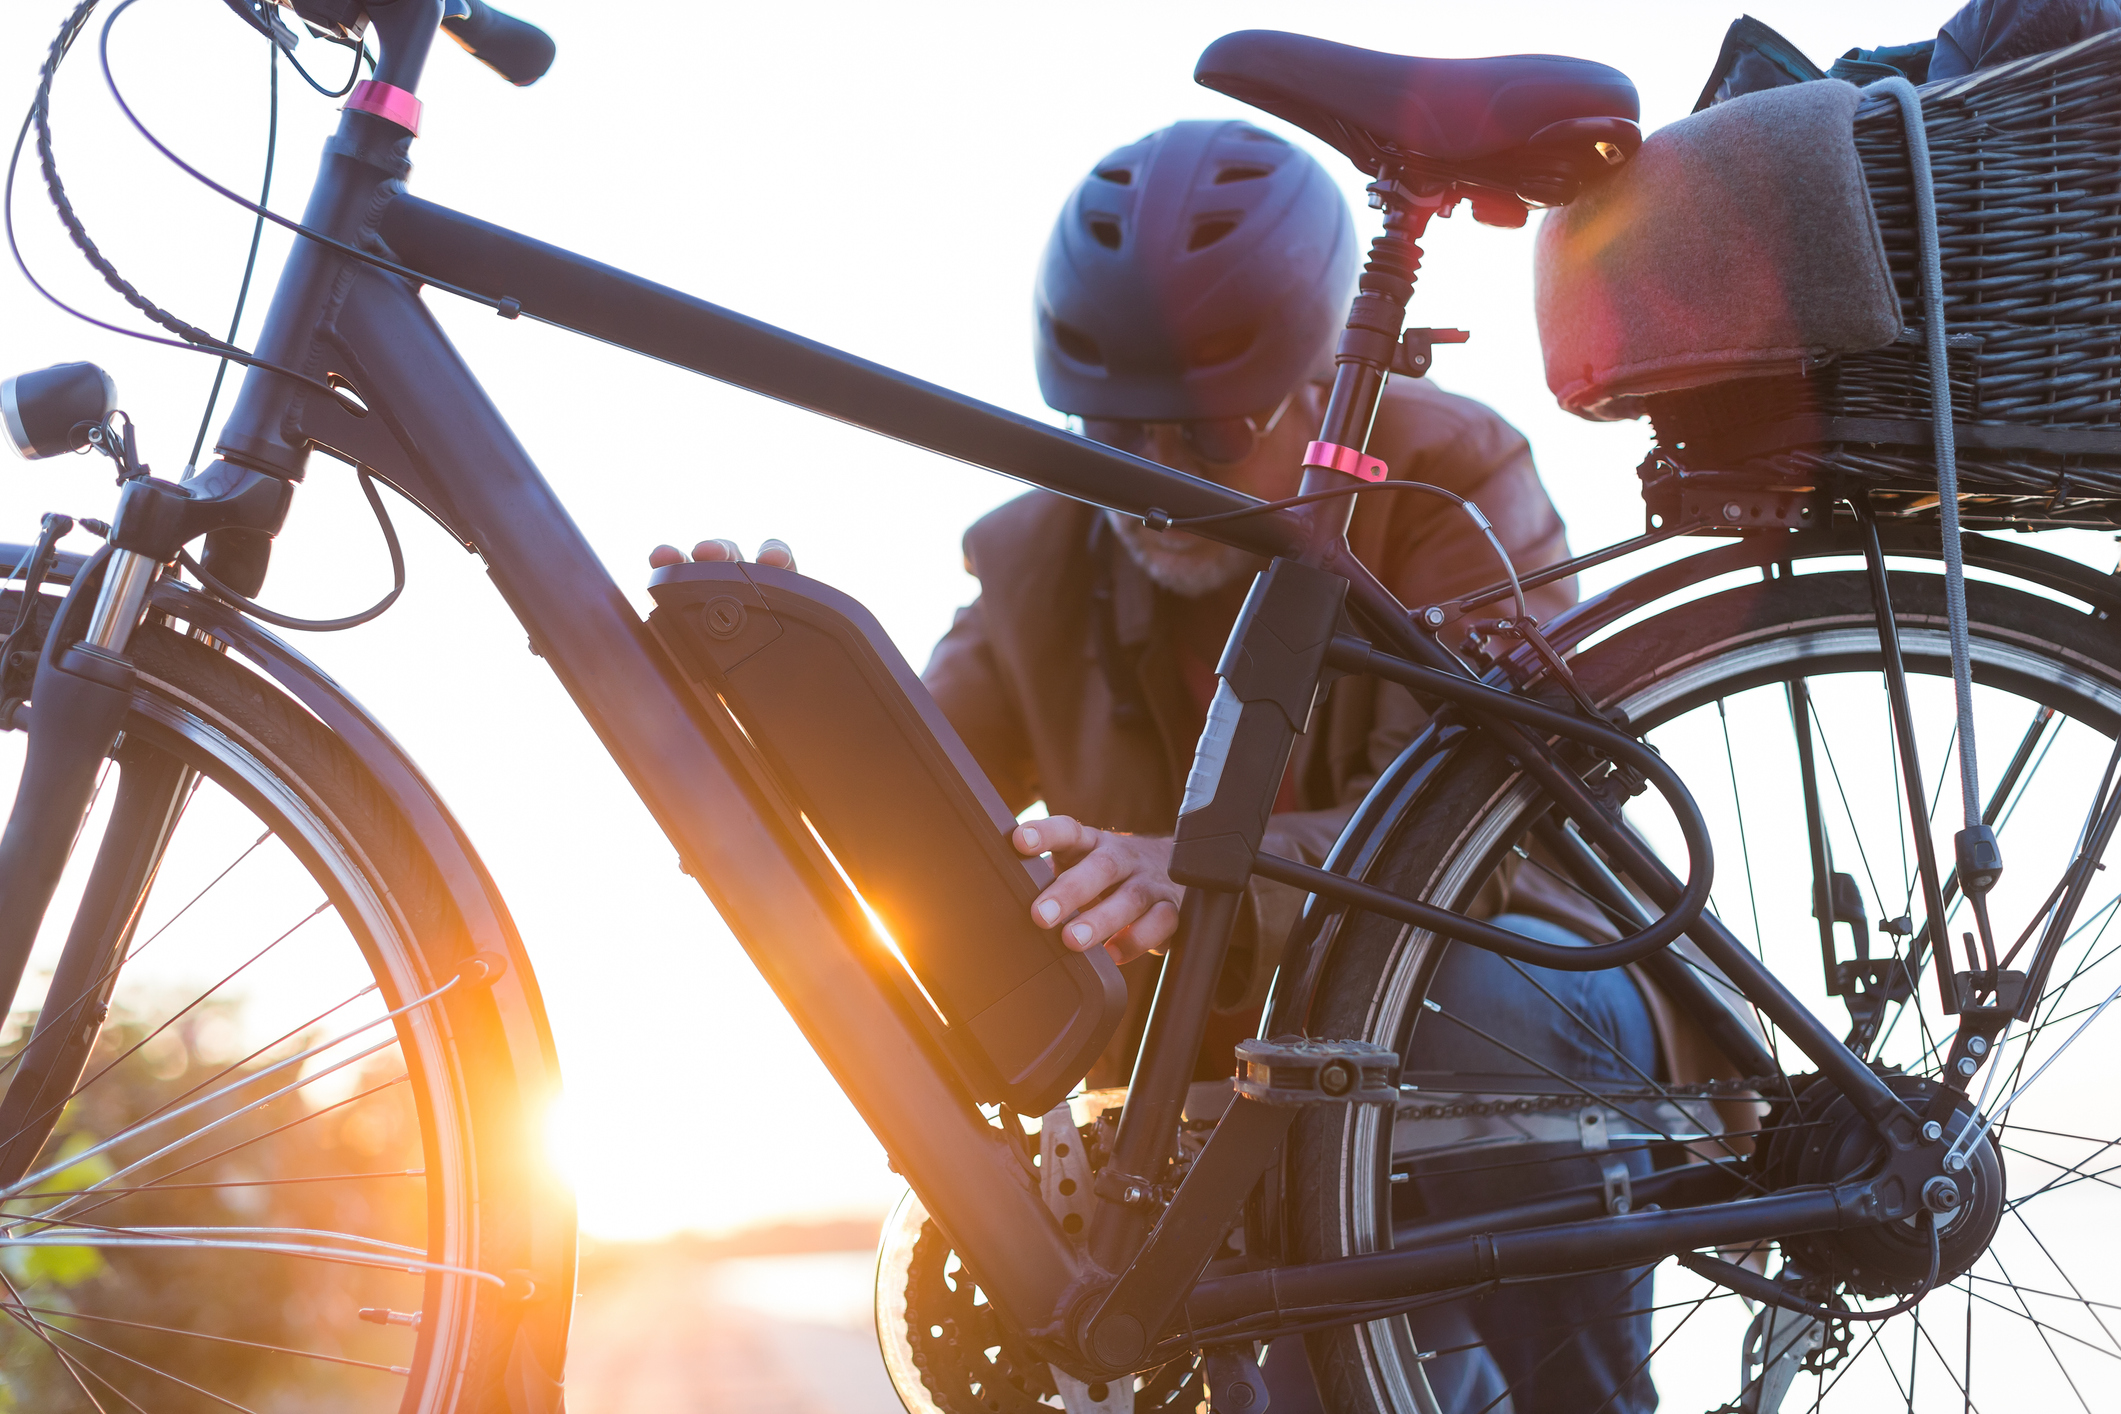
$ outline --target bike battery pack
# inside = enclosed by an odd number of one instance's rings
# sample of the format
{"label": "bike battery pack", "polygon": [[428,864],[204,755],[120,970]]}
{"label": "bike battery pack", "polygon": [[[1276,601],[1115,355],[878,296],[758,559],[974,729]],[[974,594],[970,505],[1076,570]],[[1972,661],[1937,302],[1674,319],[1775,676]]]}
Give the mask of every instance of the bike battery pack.
{"label": "bike battery pack", "polygon": [[652,623],[691,677],[719,696],[780,787],[873,913],[921,996],[913,1004],[955,1057],[979,1100],[1005,1102],[1021,1113],[1043,1114],[1080,1080],[1119,1024],[1127,996],[1116,966],[1100,947],[1079,954],[1030,919],[1030,903],[1054,876],[1046,860],[1023,860],[1007,839],[1017,823],[922,683],[869,612],[850,596],[793,572],[750,564],[688,563],[654,571]]}

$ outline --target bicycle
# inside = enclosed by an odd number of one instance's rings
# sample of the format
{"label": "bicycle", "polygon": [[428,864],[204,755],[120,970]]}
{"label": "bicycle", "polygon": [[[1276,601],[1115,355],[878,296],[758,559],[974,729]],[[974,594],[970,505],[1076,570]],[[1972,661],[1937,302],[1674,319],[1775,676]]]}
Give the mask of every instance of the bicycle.
{"label": "bicycle", "polygon": [[[1256,1408],[1258,1342],[1304,1337],[1333,1408],[1431,1409],[1423,1313],[1540,1278],[1606,1271],[1660,1328],[1646,1360],[1666,1401],[1787,1409],[1801,1373],[1852,1404],[1972,1379],[1977,1306],[2045,1344],[2113,1345],[2103,1314],[2062,1262],[2103,1235],[2075,1209],[2108,1183],[2094,1048],[2074,1045],[2121,991],[2102,936],[2121,895],[2085,910],[2121,806],[2121,647],[2102,640],[2118,596],[2109,578],[2010,541],[1939,531],[1958,503],[1899,464],[1840,485],[1741,482],[1670,448],[1647,469],[1663,522],[1639,539],[1409,612],[1344,551],[1351,494],[1390,484],[1360,449],[1383,380],[1422,374],[1448,332],[1403,327],[1424,225],[1460,197],[1500,221],[1573,198],[1637,151],[1633,88],[1610,68],[1566,59],[1413,61],[1257,31],[1220,40],[1202,63],[1217,84],[1319,126],[1369,172],[1383,219],[1296,502],[1266,504],[932,386],[414,197],[403,188],[422,66],[445,16],[508,78],[536,77],[537,32],[477,3],[315,4],[296,13],[377,56],[331,142],[257,351],[176,332],[249,368],[212,465],[183,486],[146,475],[106,379],[80,364],[10,380],[4,406],[13,440],[40,454],[91,445],[121,470],[120,509],[92,555],[62,553],[63,516],[7,556],[4,723],[24,737],[24,769],[0,853],[0,979],[12,993],[41,927],[65,935],[57,971],[0,1094],[0,1265],[15,1381],[44,1407],[137,1408],[172,1396],[436,1409],[558,1409],[574,1257],[570,1204],[530,1149],[557,1072],[534,977],[501,901],[440,799],[355,700],[260,625],[271,539],[315,449],[352,465],[387,531],[380,480],[480,549],[503,596],[916,1192],[887,1234],[879,1286],[886,1359],[910,1407]],[[1268,559],[1234,634],[1179,826],[1174,873],[1190,887],[1134,1078],[1124,1095],[1069,1095],[1118,1020],[1113,968],[1029,925],[1041,871],[1006,848],[1007,814],[860,604],[794,572],[723,563],[659,570],[648,623],[631,611],[421,303],[423,286],[565,327],[1162,525],[1192,527]],[[1454,947],[1570,972],[1635,963],[1718,1052],[1721,1081],[1412,1068],[1438,1027],[1494,1038],[1430,991]],[[1396,679],[1437,709],[1318,868],[1258,852],[1292,739],[1330,674]],[[1237,896],[1255,873],[1310,892],[1265,1019],[1218,1104],[1199,1109],[1188,1084]],[[1452,163],[1423,154],[1455,116],[1328,122],[1291,73],[1527,87],[1500,148]],[[1518,590],[1696,529],[1738,535],[1540,624],[1480,617]],[[1607,939],[1568,949],[1482,922],[1476,896],[1503,870],[1549,875]],[[1966,721],[2015,748],[1944,869],[1930,824]],[[1768,963],[1793,935],[1850,1014],[1844,1039]],[[1969,481],[1973,517],[2010,526],[2069,520],[2064,501]],[[1965,1360],[1949,1362],[1919,1318],[1944,1286],[1965,1297]],[[144,991],[177,941],[222,980],[192,996]],[[1750,945],[1709,899],[1716,854],[1742,861]],[[2003,1347],[2012,1394],[2075,1378],[2062,1353],[2040,1366]],[[1749,813],[1767,811],[1767,869],[1810,879],[1762,899]],[[261,1046],[212,1034],[238,976]],[[1942,294],[1915,306],[1942,366]],[[2066,1295],[2011,1272],[2037,1251]],[[2059,1213],[2060,1255],[2024,1215]],[[881,794],[899,828],[863,831]],[[2007,1189],[2004,1153],[2036,1181]]]}

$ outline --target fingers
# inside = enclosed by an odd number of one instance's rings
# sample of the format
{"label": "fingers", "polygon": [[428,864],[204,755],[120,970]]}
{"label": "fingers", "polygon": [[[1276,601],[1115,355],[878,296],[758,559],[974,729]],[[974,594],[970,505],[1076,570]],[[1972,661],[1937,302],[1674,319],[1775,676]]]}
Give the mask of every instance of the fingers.
{"label": "fingers", "polygon": [[1021,854],[1028,856],[1051,853],[1065,863],[1093,848],[1104,833],[1062,814],[1022,824],[1013,832],[1012,839]]}
{"label": "fingers", "polygon": [[[1136,874],[1066,923],[1062,931],[1063,940],[1074,950],[1083,951],[1098,944],[1117,941],[1127,934],[1130,956],[1137,956],[1163,940],[1175,928],[1176,906],[1161,896],[1152,882]],[[1161,910],[1170,911],[1172,927],[1159,934],[1151,924],[1151,915]],[[1153,941],[1144,942],[1133,934],[1137,926],[1148,928]]]}
{"label": "fingers", "polygon": [[[743,562],[744,557],[737,543],[729,538],[716,538],[702,541],[695,545],[690,557],[694,562],[709,563]],[[785,541],[774,538],[762,542],[755,562],[761,565],[793,571],[797,567],[792,550]],[[687,556],[672,545],[663,544],[650,551],[649,560],[651,567],[659,569],[686,562]]]}
{"label": "fingers", "polygon": [[1167,899],[1158,899],[1147,913],[1127,928],[1106,941],[1104,946],[1116,964],[1124,964],[1165,946],[1176,934],[1180,915],[1178,905]]}
{"label": "fingers", "polygon": [[1066,944],[1078,952],[1103,943],[1116,960],[1127,961],[1165,943],[1175,932],[1180,889],[1169,877],[1170,840],[1097,830],[1063,815],[1021,825],[1014,834],[1015,845],[1023,854],[1050,852],[1068,866],[1032,904],[1033,919],[1040,927],[1059,928]]}
{"label": "fingers", "polygon": [[[1032,904],[1033,918],[1043,927],[1053,928],[1127,882],[1134,868],[1125,850],[1110,843],[1127,837],[1109,836],[1061,874]],[[1143,899],[1135,912],[1085,932],[1085,920],[1070,921],[1062,932],[1066,942],[1080,950],[1115,932],[1148,906]]]}

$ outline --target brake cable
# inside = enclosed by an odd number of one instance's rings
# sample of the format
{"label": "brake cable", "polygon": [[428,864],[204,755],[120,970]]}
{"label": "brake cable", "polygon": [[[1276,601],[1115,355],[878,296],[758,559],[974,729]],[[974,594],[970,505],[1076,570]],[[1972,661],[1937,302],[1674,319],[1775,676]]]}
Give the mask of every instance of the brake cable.
{"label": "brake cable", "polygon": [[[269,200],[276,159],[279,106],[278,62],[281,51],[277,42],[269,44],[269,103],[267,141],[260,200],[261,205]],[[229,328],[228,341],[232,343],[237,336],[252,283],[264,225],[262,218],[254,218],[250,245]],[[219,362],[185,468],[187,477],[195,470],[224,382],[228,361],[224,359]]]}
{"label": "brake cable", "polygon": [[[255,203],[203,173],[166,146],[136,115],[117,86],[109,65],[107,44],[110,27],[136,0],[123,0],[105,24],[102,34],[101,61],[106,87],[123,115],[150,146],[185,174],[231,202],[291,232],[375,268],[493,309],[505,319],[519,317],[522,304],[513,298],[487,296],[437,279],[339,240]],[[83,0],[84,7],[98,0]]]}
{"label": "brake cable", "polygon": [[1504,570],[1514,594],[1519,618],[1529,618],[1522,587],[1512,559],[1488,520],[1474,501],[1436,485],[1408,480],[1386,480],[1334,487],[1201,516],[1176,518],[1152,506],[1141,519],[1152,530],[1189,529],[1241,519],[1343,497],[1388,490],[1416,491],[1451,501],[1467,514],[1490,544]]}
{"label": "brake cable", "polygon": [[209,573],[186,549],[178,551],[178,563],[210,591],[252,617],[280,628],[312,632],[332,632],[353,628],[372,621],[389,609],[401,595],[408,582],[403,552],[393,524],[376,489],[373,476],[365,467],[356,467],[357,478],[385,539],[393,570],[393,588],[367,610],[341,618],[324,620],[307,620],[274,612],[237,592]]}
{"label": "brake cable", "polygon": [[[12,258],[31,287],[51,304],[85,323],[126,337],[177,349],[206,353],[248,366],[261,368],[319,390],[355,416],[365,415],[365,405],[357,409],[335,386],[262,358],[225,342],[161,309],[125,280],[97,247],[76,215],[58,175],[50,141],[49,102],[54,76],[99,0],[81,0],[54,38],[42,67],[38,89],[13,146],[7,170],[5,194],[0,194],[0,225],[4,225]],[[33,126],[37,130],[40,165],[50,197],[71,239],[106,282],[130,304],[154,322],[182,336],[173,340],[132,330],[92,316],[61,299],[33,275],[21,250],[14,230],[12,197],[22,149]]]}

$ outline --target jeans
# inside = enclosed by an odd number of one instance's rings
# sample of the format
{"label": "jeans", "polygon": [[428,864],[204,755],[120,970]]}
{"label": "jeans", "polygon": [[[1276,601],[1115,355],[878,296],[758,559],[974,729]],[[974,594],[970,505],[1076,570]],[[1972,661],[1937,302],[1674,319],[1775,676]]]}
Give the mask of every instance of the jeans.
{"label": "jeans", "polygon": [[[1446,1352],[1423,1364],[1442,1411],[1455,1414],[1651,1414],[1658,1399],[1644,1366],[1651,1342],[1651,1271],[1649,1267],[1501,1287],[1487,1294],[1416,1310],[1408,1317],[1419,1350]],[[1428,994],[1444,1013],[1423,1016],[1404,1060],[1408,1071],[1452,1071],[1485,1076],[1528,1076],[1532,1088],[1554,1089],[1553,1071],[1584,1085],[1637,1089],[1656,1071],[1657,1045],[1647,1006],[1624,971],[1564,972],[1518,964],[1462,943],[1450,946]],[[1596,1179],[1597,1167],[1579,1152],[1544,1162],[1498,1168],[1490,1156],[1455,1181],[1448,1171],[1418,1180],[1424,1204],[1433,1217],[1458,1216]],[[1297,1340],[1284,1340],[1271,1347],[1265,1369],[1274,1414],[1318,1414],[1321,1405]],[[1557,924],[1526,915],[1506,914],[1491,920],[1498,927],[1559,945],[1582,946],[1585,940]],[[1650,1172],[1646,1153],[1622,1151],[1635,1178]],[[1586,1319],[1609,1310],[1636,1312],[1603,1320]]]}
{"label": "jeans", "polygon": [[[1406,1058],[1407,1069],[1528,1077],[1541,1090],[1558,1086],[1552,1071],[1586,1086],[1640,1089],[1657,1068],[1656,1040],[1647,1005],[1623,971],[1563,972],[1519,964],[1461,943],[1450,947],[1428,994],[1444,1011],[1421,1019]],[[1492,1382],[1476,1369],[1454,1378],[1474,1400],[1459,1407],[1472,1414],[1508,1389],[1515,1414],[1650,1414],[1658,1399],[1644,1366],[1651,1342],[1651,1267],[1508,1286],[1414,1316],[1416,1337],[1442,1347],[1448,1326],[1469,1325],[1485,1347],[1464,1353],[1493,1365]],[[1489,1168],[1463,1179],[1422,1185],[1432,1216],[1457,1216],[1596,1178],[1593,1163],[1579,1156],[1514,1168]],[[1581,946],[1584,940],[1556,923],[1508,913],[1492,920],[1496,926],[1557,945]],[[1622,1151],[1637,1179],[1651,1171],[1647,1153]],[[1605,1310],[1636,1312],[1595,1322],[1586,1318]]]}

